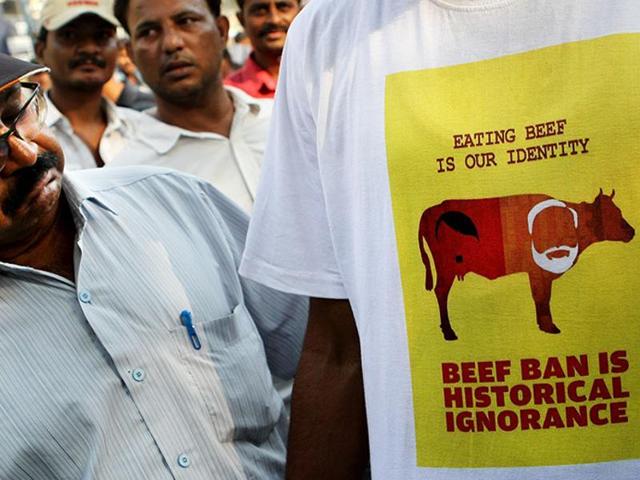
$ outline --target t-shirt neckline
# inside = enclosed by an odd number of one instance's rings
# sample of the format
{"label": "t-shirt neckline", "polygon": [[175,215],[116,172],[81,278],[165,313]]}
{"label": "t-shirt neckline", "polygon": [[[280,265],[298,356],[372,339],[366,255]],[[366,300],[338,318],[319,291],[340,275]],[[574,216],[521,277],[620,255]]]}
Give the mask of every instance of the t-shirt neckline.
{"label": "t-shirt neckline", "polygon": [[484,10],[502,7],[515,2],[517,0],[430,0],[434,3],[444,8],[455,10]]}

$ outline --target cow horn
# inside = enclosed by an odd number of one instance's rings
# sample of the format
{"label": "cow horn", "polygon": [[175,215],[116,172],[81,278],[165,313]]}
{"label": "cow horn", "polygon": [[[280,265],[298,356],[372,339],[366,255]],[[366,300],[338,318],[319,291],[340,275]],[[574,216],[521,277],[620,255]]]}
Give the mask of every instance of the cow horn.
{"label": "cow horn", "polygon": [[615,189],[612,189],[612,192],[610,198],[613,199],[615,195]]}
{"label": "cow horn", "polygon": [[603,195],[603,190],[604,189],[600,188],[599,193],[599,195]]}

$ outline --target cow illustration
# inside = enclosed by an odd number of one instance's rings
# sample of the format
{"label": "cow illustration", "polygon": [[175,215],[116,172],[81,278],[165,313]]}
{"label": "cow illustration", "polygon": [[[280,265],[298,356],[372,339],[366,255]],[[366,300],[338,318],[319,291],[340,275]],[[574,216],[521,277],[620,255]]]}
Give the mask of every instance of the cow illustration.
{"label": "cow illustration", "polygon": [[446,340],[456,340],[457,336],[451,326],[448,311],[448,295],[454,279],[463,280],[466,273],[472,272],[491,280],[518,272],[527,272],[535,306],[537,323],[541,331],[556,334],[560,331],[553,321],[550,306],[552,282],[570,269],[576,262],[580,254],[593,243],[604,241],[630,242],[635,233],[613,201],[615,191],[609,196],[600,191],[593,202],[572,203],[558,200],[544,194],[528,194],[486,199],[448,200],[424,210],[419,225],[419,244],[422,261],[426,269],[425,290],[433,290],[434,284],[429,258],[425,246],[425,240],[431,253],[437,276],[435,291],[440,313],[440,327]]}

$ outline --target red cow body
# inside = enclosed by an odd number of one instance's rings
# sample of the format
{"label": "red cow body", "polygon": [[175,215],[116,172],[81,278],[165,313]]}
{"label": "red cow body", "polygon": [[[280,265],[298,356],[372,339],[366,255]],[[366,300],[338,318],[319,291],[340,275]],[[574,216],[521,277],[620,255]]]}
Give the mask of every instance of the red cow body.
{"label": "red cow body", "polygon": [[425,240],[432,257],[437,276],[435,290],[440,312],[440,326],[446,340],[456,340],[457,336],[451,326],[448,314],[448,295],[455,278],[461,280],[470,272],[492,279],[519,272],[527,272],[535,307],[538,326],[543,332],[560,333],[553,321],[550,308],[551,288],[552,282],[573,266],[582,252],[593,243],[607,240],[628,242],[634,237],[635,231],[624,219],[620,210],[613,202],[614,192],[609,196],[600,192],[593,202],[571,203],[558,200],[546,195],[533,194],[483,199],[459,200],[447,200],[424,211],[419,224],[419,244],[422,260],[426,269],[426,290],[432,290],[434,286],[429,257],[425,248]]}

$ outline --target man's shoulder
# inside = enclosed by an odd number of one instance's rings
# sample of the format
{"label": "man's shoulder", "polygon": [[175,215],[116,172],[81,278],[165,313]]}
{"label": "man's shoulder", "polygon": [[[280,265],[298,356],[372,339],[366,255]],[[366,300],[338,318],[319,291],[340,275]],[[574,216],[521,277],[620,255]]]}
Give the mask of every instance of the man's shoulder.
{"label": "man's shoulder", "polygon": [[373,9],[371,3],[360,0],[313,0],[296,16],[289,30],[285,47],[285,56],[288,60],[288,69],[312,75],[316,77],[324,77],[327,71],[331,71],[339,58],[344,58],[350,54],[361,37],[370,32],[372,23],[378,23],[374,28],[380,28],[387,11],[391,8],[392,2],[404,3],[420,1],[418,0],[379,0]]}
{"label": "man's shoulder", "polygon": [[122,110],[128,110],[125,115],[130,115],[130,122],[134,127],[133,132],[126,149],[119,153],[110,165],[116,166],[121,165],[156,164],[159,157],[167,153],[175,144],[182,133],[182,130],[172,125],[162,122],[154,117],[154,109],[142,112],[138,112],[123,108]]}
{"label": "man's shoulder", "polygon": [[[363,0],[351,0],[346,2],[342,0],[314,0],[308,3],[296,17],[293,22],[292,26],[298,25],[297,30],[304,30],[310,25],[317,25],[321,30],[328,25],[322,25],[327,21],[334,18],[340,19],[340,23],[345,29],[354,27],[353,20],[353,12],[358,10],[359,5],[363,4]],[[370,2],[366,2],[366,7],[371,8]],[[381,0],[384,4],[387,0]]]}
{"label": "man's shoulder", "polygon": [[248,216],[236,205],[214,187],[200,178],[165,168],[145,166],[128,166],[105,169],[97,169],[74,171],[63,176],[63,185],[66,197],[76,209],[101,207],[124,219],[136,221],[143,215],[145,221],[167,234],[171,235],[172,228],[188,225],[192,234],[205,236],[209,239],[219,239],[220,228],[230,228],[244,232],[248,226]]}
{"label": "man's shoulder", "polygon": [[128,131],[130,136],[134,136],[135,132],[145,128],[148,115],[145,114],[132,108],[119,106],[110,102],[108,117],[110,118],[110,122],[114,122],[116,117],[118,123],[123,126]]}
{"label": "man's shoulder", "polygon": [[71,188],[79,201],[92,197],[101,198],[105,200],[127,197],[136,198],[143,202],[150,198],[160,208],[164,208],[170,205],[189,205],[194,208],[200,204],[198,198],[206,197],[216,209],[242,217],[244,213],[211,184],[199,177],[168,168],[143,165],[131,165],[106,168],[77,170],[64,174],[64,182],[67,188]]}
{"label": "man's shoulder", "polygon": [[171,184],[196,186],[194,185],[205,183],[199,178],[167,168],[142,165],[127,166],[98,169],[90,169],[76,170],[65,174],[66,181],[74,185],[79,185],[85,190],[97,193],[111,191],[126,188],[135,188],[145,181],[153,180],[165,187]]}
{"label": "man's shoulder", "polygon": [[315,0],[312,2],[308,2],[304,9],[300,13],[306,16],[310,16],[330,11],[332,12],[338,9],[343,8],[349,4],[358,3],[362,0],[350,0],[349,2],[345,2],[342,0]]}
{"label": "man's shoulder", "polygon": [[265,118],[269,119],[272,113],[273,99],[269,98],[260,98],[254,97],[241,88],[235,85],[225,84],[224,89],[231,93],[233,101],[237,112],[237,106],[240,104],[245,105],[255,114],[260,118]]}
{"label": "man's shoulder", "polygon": [[144,120],[143,113],[139,111],[132,108],[120,106],[114,104],[115,111],[120,118],[126,120],[140,121]]}

